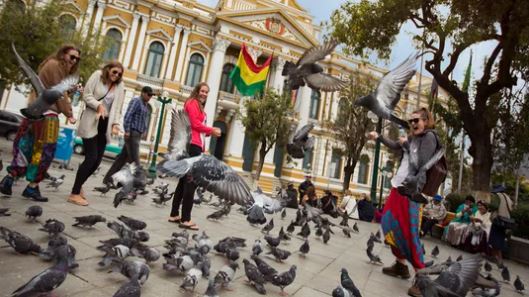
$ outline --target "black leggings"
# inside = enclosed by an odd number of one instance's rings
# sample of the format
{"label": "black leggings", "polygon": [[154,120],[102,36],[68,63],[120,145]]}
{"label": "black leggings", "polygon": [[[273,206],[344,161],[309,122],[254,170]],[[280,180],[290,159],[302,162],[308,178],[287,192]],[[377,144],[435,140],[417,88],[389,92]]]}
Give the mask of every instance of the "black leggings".
{"label": "black leggings", "polygon": [[[180,203],[182,206],[182,211],[181,222],[187,222],[191,220],[191,213],[193,205],[194,195],[197,185],[191,180],[190,176],[183,176],[179,181],[174,193],[173,198],[172,208],[170,216],[173,217],[179,216]],[[202,148],[191,143],[189,151],[190,157],[199,156],[202,152]]]}
{"label": "black leggings", "polygon": [[80,194],[81,189],[83,185],[86,181],[99,166],[102,160],[107,142],[106,135],[107,128],[108,124],[108,118],[104,119],[100,119],[98,125],[98,134],[91,138],[83,138],[83,145],[85,157],[84,161],[80,165],[78,169],[73,187],[71,193],[76,195]]}

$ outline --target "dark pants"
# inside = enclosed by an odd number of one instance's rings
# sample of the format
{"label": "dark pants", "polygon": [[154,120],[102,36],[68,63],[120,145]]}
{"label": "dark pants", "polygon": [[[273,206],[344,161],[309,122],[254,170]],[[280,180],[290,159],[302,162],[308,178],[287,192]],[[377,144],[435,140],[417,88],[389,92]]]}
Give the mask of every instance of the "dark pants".
{"label": "dark pants", "polygon": [[[180,179],[173,196],[172,210],[170,216],[173,217],[179,216],[180,203],[182,206],[182,211],[181,222],[187,222],[191,220],[191,213],[193,205],[194,196],[196,185],[188,174]],[[196,145],[191,144],[189,150],[190,157],[199,156],[202,152],[202,148]]]}
{"label": "dark pants", "polygon": [[425,235],[428,233],[432,234],[431,233],[433,226],[435,226],[438,222],[438,220],[436,219],[432,219],[425,217],[423,217],[421,229],[421,230],[424,236]]}
{"label": "dark pants", "polygon": [[103,180],[104,183],[110,182],[112,179],[112,175],[121,170],[123,166],[127,163],[134,162],[138,167],[140,166],[139,151],[140,144],[141,138],[142,133],[135,131],[131,131],[129,137],[125,139],[125,143],[123,148],[121,152],[117,157],[106,174]]}
{"label": "dark pants", "polygon": [[104,119],[100,119],[98,125],[98,134],[91,138],[83,138],[83,146],[85,157],[84,161],[80,165],[78,169],[73,187],[71,193],[76,195],[80,194],[81,189],[83,185],[86,181],[99,166],[103,157],[105,149],[107,142],[106,135],[108,123],[108,118]]}

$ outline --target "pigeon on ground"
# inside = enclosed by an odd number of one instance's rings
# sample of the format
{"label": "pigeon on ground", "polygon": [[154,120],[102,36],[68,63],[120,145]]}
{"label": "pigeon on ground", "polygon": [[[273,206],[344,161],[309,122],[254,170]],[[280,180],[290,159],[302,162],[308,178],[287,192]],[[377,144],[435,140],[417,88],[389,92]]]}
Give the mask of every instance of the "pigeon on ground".
{"label": "pigeon on ground", "polygon": [[49,188],[55,188],[55,191],[58,191],[58,189],[64,182],[65,175],[63,174],[58,178],[50,182],[46,187]]}
{"label": "pigeon on ground", "polygon": [[42,228],[39,229],[39,231],[47,232],[48,233],[50,237],[55,236],[60,233],[64,231],[65,227],[64,223],[58,220],[54,219],[47,219],[45,223]]}
{"label": "pigeon on ground", "polygon": [[286,231],[288,232],[286,233],[292,234],[295,230],[295,223],[293,220],[287,227]]}
{"label": "pigeon on ground", "polygon": [[507,267],[508,266],[504,266],[501,272],[501,275],[504,282],[509,283],[510,283],[511,279],[510,276],[510,272]]}
{"label": "pigeon on ground", "polygon": [[275,257],[276,261],[281,262],[284,260],[286,260],[291,254],[289,251],[281,249],[277,247],[272,247],[271,245],[270,250],[271,251],[266,254],[271,254]]}
{"label": "pigeon on ground", "polygon": [[262,251],[262,247],[261,240],[257,239],[256,239],[252,248],[252,255],[253,255],[257,256],[261,254],[263,250]]}
{"label": "pigeon on ground", "polygon": [[458,262],[454,262],[445,269],[440,272],[439,277],[432,281],[428,276],[419,271],[416,275],[416,285],[420,290],[423,296],[466,296],[467,293],[475,283],[478,277],[481,264],[481,256],[477,255],[468,257]]}
{"label": "pigeon on ground", "polygon": [[342,228],[342,231],[345,237],[350,238],[351,238],[351,234],[348,228]]}
{"label": "pigeon on ground", "polygon": [[68,263],[68,247],[65,245],[57,248],[57,252],[56,256],[57,260],[56,264],[35,276],[25,284],[14,291],[10,296],[17,297],[39,295],[48,293],[60,286],[65,280],[69,270]]}
{"label": "pigeon on ground", "polygon": [[238,263],[234,262],[229,263],[231,264],[225,265],[219,270],[214,279],[215,284],[218,286],[224,287],[228,287],[230,283],[234,278],[236,271],[238,268]]}
{"label": "pigeon on ground", "polygon": [[269,234],[269,233],[274,227],[274,222],[272,217],[269,222],[265,225],[261,231],[264,233]]}
{"label": "pigeon on ground", "polygon": [[353,295],[352,292],[351,292],[340,285],[339,284],[332,292],[332,297],[357,297]]}
{"label": "pigeon on ground", "polygon": [[249,282],[258,292],[259,293],[263,295],[267,293],[263,286],[266,281],[265,277],[258,269],[256,265],[252,264],[249,260],[245,259],[243,259],[245,274]]}
{"label": "pigeon on ground", "polygon": [[309,244],[308,239],[305,239],[304,243],[300,246],[299,250],[301,254],[301,255],[306,256],[307,253],[309,252],[310,248]]}
{"label": "pigeon on ground", "polygon": [[231,248],[227,250],[225,254],[228,259],[232,261],[237,261],[239,259],[240,255],[236,248]]}
{"label": "pigeon on ground", "polygon": [[433,249],[431,253],[431,256],[435,258],[437,258],[439,254],[439,249],[437,245],[433,248]]}
{"label": "pigeon on ground", "polygon": [[311,231],[309,226],[308,223],[305,223],[302,227],[300,232],[296,235],[303,237],[304,238],[306,238],[310,235]]}
{"label": "pigeon on ground", "polygon": [[24,74],[27,76],[37,95],[36,100],[26,108],[20,110],[23,116],[31,120],[35,120],[43,118],[43,113],[50,109],[51,104],[52,105],[63,96],[65,92],[69,91],[76,87],[79,77],[74,75],[71,75],[65,78],[56,85],[49,88],[45,87],[39,77],[27,63],[21,58],[16,49],[14,44],[12,42],[12,49],[15,55],[17,61]]}
{"label": "pigeon on ground", "polygon": [[101,249],[106,252],[102,259],[98,264],[100,267],[105,268],[111,267],[115,260],[119,259],[123,259],[127,257],[130,253],[130,248],[124,245],[118,244],[120,245],[112,246],[105,245]]}
{"label": "pigeon on ground", "polygon": [[29,237],[18,232],[10,230],[10,229],[0,226],[0,238],[4,239],[17,253],[25,254],[34,253],[38,253],[41,251],[41,247],[37,244]]}
{"label": "pigeon on ground", "polygon": [[152,198],[152,200],[157,206],[166,205],[167,202],[171,200],[175,192],[168,194],[164,192],[160,192],[162,193],[159,193],[157,198]]}
{"label": "pigeon on ground", "polygon": [[284,232],[284,228],[282,226],[279,232],[278,237],[281,238],[282,241],[287,241],[291,240],[291,238],[288,234]]}
{"label": "pigeon on ground", "polygon": [[57,236],[49,239],[47,248],[45,250],[41,250],[39,253],[39,257],[45,261],[51,261],[55,259],[56,257],[56,251],[58,247],[68,244],[67,239],[63,236]]}
{"label": "pigeon on ground", "polygon": [[153,247],[149,247],[145,245],[138,243],[131,248],[131,253],[136,256],[141,257],[147,261],[147,263],[153,262],[157,261],[160,257],[161,255],[160,251]]}
{"label": "pigeon on ground", "polygon": [[210,214],[206,217],[209,220],[218,220],[222,217],[227,215],[229,213],[229,209],[231,209],[231,205],[227,204],[222,208]]}
{"label": "pigeon on ground", "polygon": [[353,231],[357,233],[359,233],[360,232],[358,226],[356,222],[355,223],[352,228]]}
{"label": "pigeon on ground", "polygon": [[348,273],[347,269],[343,268],[341,270],[341,274],[340,278],[341,282],[341,286],[351,292],[353,297],[360,297],[362,296],[359,290],[355,285],[353,281],[350,277]]}
{"label": "pigeon on ground", "polygon": [[340,226],[349,227],[348,221],[349,219],[347,212],[344,212],[342,216],[341,215],[342,219],[341,222],[339,224]]}
{"label": "pigeon on ground", "polygon": [[330,228],[326,228],[324,232],[323,233],[322,237],[324,244],[328,244],[327,243],[330,239]]}
{"label": "pigeon on ground", "polygon": [[282,221],[284,218],[285,220],[286,214],[287,216],[286,209],[285,207],[281,213],[281,217]]}
{"label": "pigeon on ground", "polygon": [[399,118],[394,114],[394,110],[400,100],[401,96],[400,95],[406,85],[416,72],[416,63],[418,56],[417,54],[412,54],[404,61],[394,69],[389,72],[382,78],[374,92],[366,96],[360,97],[355,101],[355,105],[362,106],[368,109],[379,117],[391,121],[404,128],[408,129],[409,127],[407,122]]}
{"label": "pigeon on ground", "polygon": [[281,238],[279,237],[274,237],[267,235],[264,238],[266,242],[267,242],[270,247],[276,247],[280,244],[281,240]]}
{"label": "pigeon on ground", "polygon": [[106,222],[106,218],[105,218],[100,215],[89,215],[87,216],[75,217],[73,218],[77,221],[71,226],[84,227],[92,227],[96,224],[100,222]]}
{"label": "pigeon on ground", "polygon": [[517,292],[523,294],[523,293],[525,290],[525,286],[523,282],[521,280],[518,274],[513,284]]}
{"label": "pigeon on ground", "polygon": [[381,233],[381,232],[382,231],[378,230],[375,235],[375,237],[379,240],[377,241],[381,243],[382,238]]}
{"label": "pigeon on ground", "polygon": [[121,286],[118,290],[113,296],[114,297],[140,297],[141,295],[141,287],[139,282],[138,279],[134,278]]}
{"label": "pigeon on ground", "polygon": [[209,281],[208,286],[205,293],[204,292],[204,297],[219,297],[214,279],[212,277]]}
{"label": "pigeon on ground", "polygon": [[193,292],[195,288],[198,283],[199,280],[202,276],[202,271],[196,268],[192,268],[188,271],[187,271],[186,275],[180,287],[186,290],[192,287]]}
{"label": "pigeon on ground", "polygon": [[324,68],[317,63],[322,60],[328,55],[331,54],[338,44],[336,41],[332,40],[321,45],[315,46],[305,51],[299,60],[295,64],[289,61],[285,63],[282,73],[282,75],[287,77],[287,84],[291,90],[296,90],[307,84],[310,88],[327,92],[339,91],[346,86],[345,82],[329,74],[324,73]]}
{"label": "pigeon on ground", "polygon": [[296,277],[296,269],[297,269],[296,265],[292,265],[290,269],[287,271],[276,275],[272,278],[271,283],[276,286],[280,287],[281,291],[281,295],[285,295],[284,288],[286,287],[291,284],[292,284]]}
{"label": "pigeon on ground", "polygon": [[289,155],[293,158],[299,159],[304,158],[306,152],[312,150],[314,145],[314,137],[309,137],[309,133],[314,127],[314,123],[309,123],[296,132],[291,131],[290,135],[292,135],[287,145],[287,151]]}
{"label": "pigeon on ground", "polygon": [[34,221],[39,217],[42,215],[43,211],[42,207],[38,205],[29,206],[25,213],[26,217],[27,217],[31,220]]}
{"label": "pigeon on ground", "polygon": [[258,269],[264,276],[267,281],[271,281],[272,277],[278,274],[278,271],[275,269],[265,261],[259,257],[257,256],[251,256],[252,260],[254,260],[255,263]]}
{"label": "pigeon on ground", "polygon": [[134,219],[133,218],[122,215],[118,217],[118,221],[119,220],[129,227],[131,229],[135,231],[142,230],[146,228],[147,226],[148,225],[144,222],[140,220]]}
{"label": "pigeon on ground", "polygon": [[0,217],[3,216],[11,216],[11,214],[9,212],[9,208],[0,208]]}
{"label": "pigeon on ground", "polygon": [[383,263],[378,255],[374,255],[372,251],[373,250],[372,246],[370,249],[368,246],[368,250],[367,248],[366,252],[370,260],[369,263],[375,264],[379,264],[382,265]]}

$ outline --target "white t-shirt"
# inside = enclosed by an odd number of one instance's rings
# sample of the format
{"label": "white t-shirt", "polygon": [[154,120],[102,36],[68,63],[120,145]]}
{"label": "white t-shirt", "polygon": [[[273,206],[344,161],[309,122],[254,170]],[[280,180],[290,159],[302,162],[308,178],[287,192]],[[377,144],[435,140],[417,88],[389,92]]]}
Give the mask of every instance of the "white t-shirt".
{"label": "white t-shirt", "polygon": [[396,188],[402,185],[403,182],[408,175],[409,167],[409,154],[408,152],[404,152],[401,162],[396,174],[395,175],[392,179],[391,181],[392,187]]}
{"label": "white t-shirt", "polygon": [[357,206],[357,200],[348,195],[343,197],[340,207],[345,209],[346,213],[347,211],[348,216],[354,219],[359,219],[358,211]]}

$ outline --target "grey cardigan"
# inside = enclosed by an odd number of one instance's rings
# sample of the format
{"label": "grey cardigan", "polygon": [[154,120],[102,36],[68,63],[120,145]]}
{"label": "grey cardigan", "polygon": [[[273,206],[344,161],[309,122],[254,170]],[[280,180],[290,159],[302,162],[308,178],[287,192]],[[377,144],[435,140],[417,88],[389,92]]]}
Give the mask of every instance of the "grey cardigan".
{"label": "grey cardigan", "polygon": [[[107,88],[101,80],[101,70],[96,70],[90,77],[85,86],[84,92],[82,97],[85,107],[80,118],[77,130],[77,135],[82,138],[92,138],[98,134],[97,127],[98,127],[97,110],[99,105],[103,104],[102,100],[98,101],[101,98],[107,93]],[[111,136],[112,125],[118,124],[118,126],[122,116],[122,109],[124,98],[124,83],[122,82],[114,88],[114,99],[110,111],[107,111],[109,119],[106,134],[107,142],[110,142]]]}

